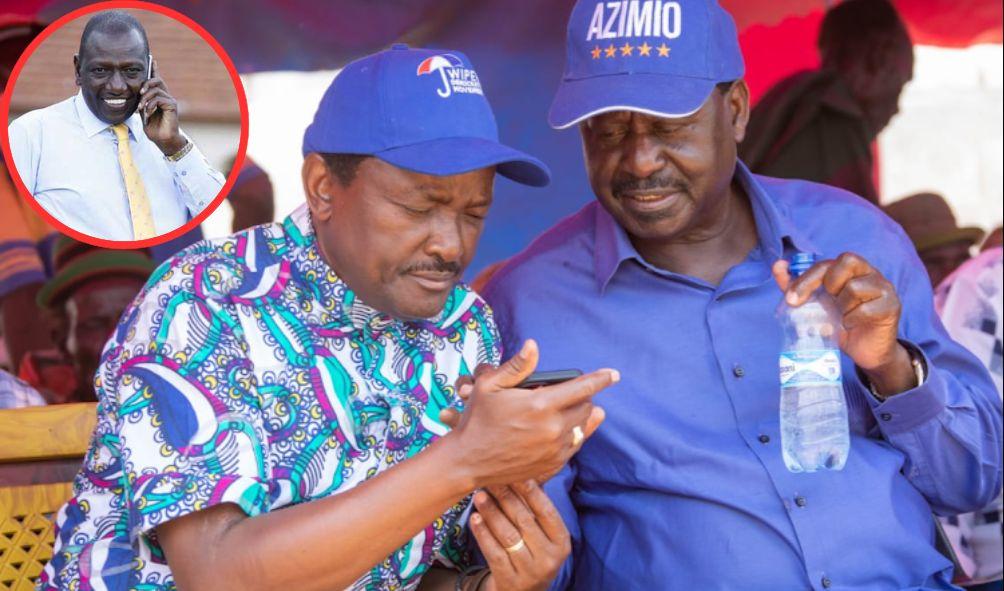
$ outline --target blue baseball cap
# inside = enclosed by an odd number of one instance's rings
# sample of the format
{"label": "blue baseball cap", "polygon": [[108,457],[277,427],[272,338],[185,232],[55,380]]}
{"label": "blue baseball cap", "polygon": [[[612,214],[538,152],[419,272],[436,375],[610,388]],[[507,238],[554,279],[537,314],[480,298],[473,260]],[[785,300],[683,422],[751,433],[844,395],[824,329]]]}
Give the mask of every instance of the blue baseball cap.
{"label": "blue baseball cap", "polygon": [[540,160],[500,143],[496,121],[476,73],[465,55],[457,51],[410,48],[401,43],[389,49],[364,57],[345,66],[325,92],[312,122],[304,133],[302,153],[341,153],[371,155],[403,169],[433,175],[453,175],[492,166],[502,175],[514,181],[531,186],[544,186],[550,182],[550,171]]}
{"label": "blue baseball cap", "polygon": [[717,84],[743,78],[744,63],[733,18],[714,0],[625,0],[614,2],[599,0],[579,0],[573,9],[567,31],[565,71],[548,116],[549,125],[561,130],[603,112],[629,110],[669,118],[686,116],[698,110]]}

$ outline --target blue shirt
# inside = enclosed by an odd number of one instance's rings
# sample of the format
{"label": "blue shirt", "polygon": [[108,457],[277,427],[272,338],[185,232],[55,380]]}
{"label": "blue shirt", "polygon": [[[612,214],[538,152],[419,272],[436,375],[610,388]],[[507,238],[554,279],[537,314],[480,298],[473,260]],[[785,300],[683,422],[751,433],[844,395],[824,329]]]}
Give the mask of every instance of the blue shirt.
{"label": "blue shirt", "polygon": [[[1001,485],[1001,405],[992,382],[978,361],[948,337],[933,311],[931,289],[924,269],[901,229],[869,203],[849,193],[819,184],[754,176],[740,163],[736,175],[752,204],[760,243],[716,285],[651,266],[636,252],[623,229],[595,201],[544,234],[496,274],[483,293],[495,312],[505,351],[515,351],[524,338],[539,340],[542,369],[616,367],[623,381],[595,397],[608,417],[571,463],[545,487],[562,514],[573,537],[573,552],[552,588],[593,590],[632,589],[951,589],[951,563],[935,550],[932,512],[949,513],[978,509],[991,500]],[[848,250],[864,256],[894,284],[902,301],[901,338],[921,351],[930,373],[923,385],[881,402],[871,396],[846,355],[842,367],[850,419],[851,451],[843,471],[795,475],[785,468],[780,447],[778,358],[782,336],[774,314],[782,295],[769,273],[772,262],[796,249],[831,259]]]}
{"label": "blue shirt", "polygon": [[[46,211],[68,226],[87,235],[110,240],[133,240],[133,233],[128,198],[118,158],[117,140],[109,124],[94,116],[80,93],[52,106],[26,113],[8,126],[11,148],[17,172],[27,188]],[[225,176],[213,169],[196,145],[178,161],[169,161],[144,132],[140,115],[135,113],[124,122],[129,130],[131,154],[140,174],[150,204],[157,235],[162,235],[184,224],[210,204],[225,184]]]}

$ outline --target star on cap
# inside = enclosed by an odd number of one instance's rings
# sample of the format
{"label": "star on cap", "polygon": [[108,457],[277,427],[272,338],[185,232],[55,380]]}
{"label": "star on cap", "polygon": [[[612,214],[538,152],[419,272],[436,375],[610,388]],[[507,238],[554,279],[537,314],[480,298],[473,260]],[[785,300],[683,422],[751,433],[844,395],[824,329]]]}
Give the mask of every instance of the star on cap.
{"label": "star on cap", "polygon": [[591,52],[592,59],[596,60],[600,58],[602,51],[598,46],[594,46],[594,47]]}
{"label": "star on cap", "polygon": [[624,56],[631,56],[633,51],[634,47],[627,42],[625,42],[623,46],[620,47],[621,55]]}
{"label": "star on cap", "polygon": [[663,42],[657,49],[659,57],[669,57],[670,48]]}
{"label": "star on cap", "polygon": [[609,57],[610,58],[615,57],[617,49],[612,43],[606,48],[605,49],[605,57]]}
{"label": "star on cap", "polygon": [[647,42],[643,42],[643,44],[637,47],[640,56],[650,56],[650,52],[653,46],[648,45]]}

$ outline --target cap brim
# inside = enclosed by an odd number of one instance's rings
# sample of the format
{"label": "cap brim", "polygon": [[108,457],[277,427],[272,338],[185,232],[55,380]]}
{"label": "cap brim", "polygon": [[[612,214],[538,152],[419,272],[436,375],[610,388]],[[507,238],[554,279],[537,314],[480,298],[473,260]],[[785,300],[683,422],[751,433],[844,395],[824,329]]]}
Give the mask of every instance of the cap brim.
{"label": "cap brim", "polygon": [[499,174],[521,184],[538,187],[546,186],[550,181],[550,171],[543,162],[522,152],[488,139],[478,138],[443,138],[381,151],[372,155],[398,167],[416,172],[441,176],[454,175],[494,166]]}
{"label": "cap brim", "polygon": [[915,247],[918,252],[938,247],[957,242],[968,242],[971,246],[980,242],[984,235],[983,229],[972,227],[963,227],[952,230],[931,235],[924,236],[915,241]]}
{"label": "cap brim", "polygon": [[61,302],[68,292],[81,284],[96,278],[133,277],[144,283],[157,266],[154,261],[139,253],[127,251],[95,251],[69,264],[53,276],[39,291],[36,297],[36,303],[43,308],[49,308]]}
{"label": "cap brim", "polygon": [[591,77],[574,80],[564,80],[559,87],[549,112],[548,121],[554,129],[564,129],[596,115],[607,112],[628,110],[668,118],[684,117],[699,110],[717,83],[713,80],[656,74],[631,73]]}

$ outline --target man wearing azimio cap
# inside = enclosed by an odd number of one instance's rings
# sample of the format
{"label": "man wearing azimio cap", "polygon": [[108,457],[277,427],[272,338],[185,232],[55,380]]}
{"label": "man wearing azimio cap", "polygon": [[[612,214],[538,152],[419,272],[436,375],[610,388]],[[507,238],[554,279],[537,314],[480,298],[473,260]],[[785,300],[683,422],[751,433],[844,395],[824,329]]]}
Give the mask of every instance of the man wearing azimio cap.
{"label": "man wearing azimio cap", "polygon": [[[99,421],[71,500],[59,513],[54,554],[41,579],[42,589],[346,589],[532,590],[548,585],[569,552],[568,532],[536,479],[555,474],[602,421],[602,411],[591,404],[591,396],[617,379],[617,372],[604,369],[538,392],[515,387],[535,369],[538,351],[532,342],[501,368],[497,332],[489,308],[458,279],[473,255],[492,196],[495,171],[523,184],[545,185],[550,175],[540,161],[499,143],[495,121],[473,68],[461,53],[395,47],[346,65],[326,92],[304,137],[302,176],[306,203],[282,221],[191,246],[160,266],[128,310],[104,350],[96,381]],[[466,532],[468,520],[489,567],[471,567]],[[479,369],[461,397],[454,384]],[[453,409],[467,399],[462,417]]]}
{"label": "man wearing azimio cap", "polygon": [[[625,378],[595,400],[607,412],[604,426],[546,487],[572,535],[573,551],[554,584],[554,589],[950,589],[952,565],[935,550],[933,511],[944,514],[976,509],[990,501],[1001,487],[1001,405],[986,370],[947,335],[933,313],[931,288],[910,242],[897,225],[859,197],[825,185],[753,175],[735,154],[749,115],[749,95],[734,20],[716,2],[707,0],[601,2],[582,0],[575,4],[568,27],[566,70],[549,115],[553,128],[579,127],[595,202],[559,223],[497,271],[482,293],[495,311],[506,351],[532,336],[554,367],[617,367]],[[842,318],[843,388],[849,410],[851,447],[843,470],[793,474],[785,468],[780,447],[778,362],[782,333],[774,314],[782,298],[799,307],[817,287],[832,293]],[[786,261],[798,252],[815,254],[817,263],[790,282]]]}

